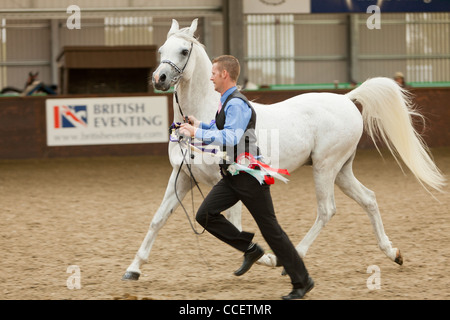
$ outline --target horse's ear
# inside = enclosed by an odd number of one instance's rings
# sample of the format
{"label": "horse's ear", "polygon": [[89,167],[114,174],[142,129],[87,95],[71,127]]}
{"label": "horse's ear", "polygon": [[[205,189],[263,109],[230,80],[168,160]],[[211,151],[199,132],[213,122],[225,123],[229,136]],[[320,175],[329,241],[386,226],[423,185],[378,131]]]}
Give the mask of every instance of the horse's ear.
{"label": "horse's ear", "polygon": [[189,28],[189,34],[192,36],[194,36],[196,29],[197,31],[198,22],[198,18],[197,18],[193,20],[191,26]]}
{"label": "horse's ear", "polygon": [[173,34],[179,31],[179,22],[178,24],[177,20],[173,19],[172,22],[171,28],[168,33],[167,38],[168,38]]}

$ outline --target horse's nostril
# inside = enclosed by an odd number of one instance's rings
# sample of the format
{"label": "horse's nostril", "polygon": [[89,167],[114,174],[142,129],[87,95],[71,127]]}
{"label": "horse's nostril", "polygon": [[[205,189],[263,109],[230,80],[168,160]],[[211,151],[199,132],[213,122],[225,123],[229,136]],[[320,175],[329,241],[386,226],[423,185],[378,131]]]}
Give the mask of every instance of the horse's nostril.
{"label": "horse's nostril", "polygon": [[160,82],[165,82],[167,78],[165,74],[162,74],[160,77]]}

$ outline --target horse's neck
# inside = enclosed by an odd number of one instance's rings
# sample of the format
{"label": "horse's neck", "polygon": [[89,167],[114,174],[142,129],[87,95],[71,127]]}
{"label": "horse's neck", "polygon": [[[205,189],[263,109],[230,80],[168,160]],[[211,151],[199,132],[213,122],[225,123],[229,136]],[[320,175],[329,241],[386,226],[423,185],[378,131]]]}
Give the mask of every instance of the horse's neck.
{"label": "horse's neck", "polygon": [[[195,66],[195,71],[191,79],[188,80],[182,79],[176,88],[177,93],[180,106],[184,116],[192,115],[199,120],[209,123],[213,118],[216,111],[216,108],[219,102],[220,96],[214,89],[212,82],[210,81],[211,65],[210,60],[204,61],[205,57],[198,57]],[[175,121],[180,121],[182,118],[178,107],[174,99],[174,113]]]}

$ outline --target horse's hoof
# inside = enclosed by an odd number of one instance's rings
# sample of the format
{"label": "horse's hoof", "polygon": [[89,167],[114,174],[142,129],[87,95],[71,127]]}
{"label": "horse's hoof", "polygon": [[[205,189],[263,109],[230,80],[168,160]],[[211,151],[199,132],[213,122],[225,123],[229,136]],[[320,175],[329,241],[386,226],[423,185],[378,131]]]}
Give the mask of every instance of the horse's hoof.
{"label": "horse's hoof", "polygon": [[400,252],[401,251],[397,249],[396,257],[394,261],[398,264],[401,265],[403,264],[403,258]]}
{"label": "horse's hoof", "polygon": [[127,271],[124,275],[123,274],[122,280],[127,281],[137,281],[139,278],[140,274],[136,272]]}

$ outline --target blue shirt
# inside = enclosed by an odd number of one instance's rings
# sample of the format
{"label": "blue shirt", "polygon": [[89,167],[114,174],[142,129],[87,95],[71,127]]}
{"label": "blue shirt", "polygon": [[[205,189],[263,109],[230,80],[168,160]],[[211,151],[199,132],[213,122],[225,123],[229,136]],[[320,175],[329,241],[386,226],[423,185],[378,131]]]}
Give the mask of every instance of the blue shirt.
{"label": "blue shirt", "polygon": [[[195,134],[195,138],[203,140],[207,144],[212,144],[220,146],[222,145],[231,146],[237,145],[245,131],[251,118],[252,112],[249,106],[240,98],[232,98],[227,104],[224,111],[226,116],[225,124],[223,130],[219,130],[214,121],[209,124],[201,123]],[[221,103],[223,105],[231,93],[238,89],[234,86],[226,91],[221,98]]]}

